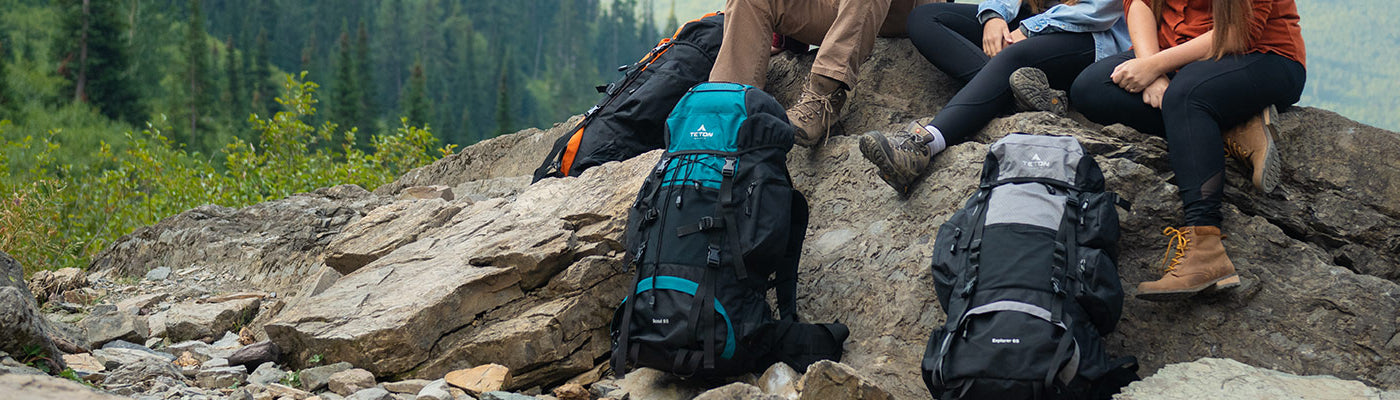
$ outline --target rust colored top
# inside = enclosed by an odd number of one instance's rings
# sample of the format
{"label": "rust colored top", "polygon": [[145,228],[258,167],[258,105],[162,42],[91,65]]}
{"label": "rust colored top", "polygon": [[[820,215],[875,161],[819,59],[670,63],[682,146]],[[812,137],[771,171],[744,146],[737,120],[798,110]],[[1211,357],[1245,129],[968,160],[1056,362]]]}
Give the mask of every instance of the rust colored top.
{"label": "rust colored top", "polygon": [[[1300,18],[1294,0],[1252,0],[1253,13],[1249,16],[1249,43],[1247,53],[1274,53],[1306,65],[1305,47],[1299,23]],[[1212,0],[1167,0],[1159,18],[1158,37],[1160,48],[1165,49],[1182,44],[1211,30],[1213,26]],[[1126,11],[1136,0],[1124,0]],[[1146,4],[1152,0],[1142,0]]]}

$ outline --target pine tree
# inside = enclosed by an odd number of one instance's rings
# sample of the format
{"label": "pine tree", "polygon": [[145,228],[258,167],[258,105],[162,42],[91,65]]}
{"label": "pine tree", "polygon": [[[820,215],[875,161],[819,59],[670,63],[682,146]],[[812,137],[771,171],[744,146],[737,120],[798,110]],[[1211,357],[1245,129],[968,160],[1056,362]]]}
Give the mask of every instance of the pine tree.
{"label": "pine tree", "polygon": [[121,4],[115,1],[89,0],[58,0],[62,15],[61,32],[55,39],[53,48],[59,59],[59,72],[66,80],[66,89],[72,93],[75,102],[86,102],[92,104],[105,116],[135,124],[145,120],[145,113],[134,82],[130,79],[128,47],[124,41],[126,24],[121,14]]}
{"label": "pine tree", "polygon": [[250,76],[248,80],[252,93],[251,103],[253,112],[263,115],[267,114],[271,107],[275,93],[270,80],[271,72],[270,68],[268,35],[266,29],[261,29],[257,37],[254,52],[251,58]]}
{"label": "pine tree", "polygon": [[[361,130],[367,134],[372,134],[376,125],[375,120],[378,116],[375,98],[375,89],[373,69],[369,47],[369,39],[366,23],[362,19],[358,25],[355,50],[356,56],[356,80],[358,84],[359,96],[357,107],[360,112],[360,116],[356,123]],[[358,143],[367,145],[369,141],[363,140]]]}
{"label": "pine tree", "polygon": [[409,124],[413,126],[425,126],[431,113],[426,87],[426,79],[421,59],[412,66],[408,85],[405,93],[401,96],[404,107],[402,115],[408,118]]}
{"label": "pine tree", "polygon": [[18,109],[8,84],[7,61],[9,60],[7,43],[10,42],[3,32],[0,32],[0,120],[14,118],[10,116]]}
{"label": "pine tree", "polygon": [[357,62],[352,57],[352,47],[346,26],[343,22],[340,36],[337,43],[338,51],[331,97],[331,120],[347,130],[355,126],[361,118],[359,87],[357,80]]}
{"label": "pine tree", "polygon": [[661,32],[662,35],[671,35],[675,33],[679,28],[679,22],[676,15],[675,10],[675,0],[672,0],[669,13],[668,15],[667,24],[664,32]]}
{"label": "pine tree", "polygon": [[232,36],[228,36],[225,45],[225,71],[227,84],[226,89],[221,97],[225,108],[228,112],[227,117],[231,126],[239,126],[239,122],[246,117],[247,101],[245,95],[246,91],[243,84],[243,64],[237,54]]}
{"label": "pine tree", "polygon": [[511,107],[511,103],[509,79],[509,51],[507,50],[507,56],[502,58],[502,62],[498,82],[496,108],[496,117],[497,125],[496,136],[502,135],[510,132],[513,125]]}
{"label": "pine tree", "polygon": [[308,38],[302,50],[300,58],[300,64],[299,71],[308,72],[313,78],[311,79],[319,79],[319,76],[314,75],[318,72],[314,71],[315,57],[317,50],[317,40],[315,31],[314,29],[309,32]]}
{"label": "pine tree", "polygon": [[182,81],[186,90],[186,107],[189,130],[185,136],[187,143],[199,149],[209,149],[215,143],[206,143],[207,138],[203,137],[200,131],[201,121],[213,108],[214,86],[211,81],[209,61],[209,51],[201,8],[201,0],[190,0],[190,21],[187,27],[184,47],[186,59]]}

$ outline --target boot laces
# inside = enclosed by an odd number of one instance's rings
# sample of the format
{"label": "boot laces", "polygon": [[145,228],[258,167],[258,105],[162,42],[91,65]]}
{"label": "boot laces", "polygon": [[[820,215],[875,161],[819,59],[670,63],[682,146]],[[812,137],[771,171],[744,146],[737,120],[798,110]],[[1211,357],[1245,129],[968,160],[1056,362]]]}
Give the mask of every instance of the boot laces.
{"label": "boot laces", "polygon": [[821,132],[822,144],[825,143],[829,135],[830,126],[827,122],[836,111],[833,105],[833,100],[837,94],[842,88],[825,95],[819,94],[810,89],[805,89],[802,93],[799,102],[799,107],[805,107],[809,104],[813,103],[817,103],[819,113],[803,113],[798,116],[805,122],[809,122],[816,118],[818,114],[821,116],[821,124],[823,131]]}
{"label": "boot laces", "polygon": [[1242,160],[1247,160],[1252,155],[1253,151],[1240,144],[1240,143],[1234,140],[1225,140],[1225,151],[1234,158]]}
{"label": "boot laces", "polygon": [[[1187,231],[1178,229],[1172,227],[1168,227],[1163,230],[1163,234],[1169,237],[1168,247],[1163,257],[1162,264],[1166,265],[1165,272],[1169,273],[1178,268],[1188,249],[1191,239]],[[1175,255],[1171,254],[1175,248]]]}

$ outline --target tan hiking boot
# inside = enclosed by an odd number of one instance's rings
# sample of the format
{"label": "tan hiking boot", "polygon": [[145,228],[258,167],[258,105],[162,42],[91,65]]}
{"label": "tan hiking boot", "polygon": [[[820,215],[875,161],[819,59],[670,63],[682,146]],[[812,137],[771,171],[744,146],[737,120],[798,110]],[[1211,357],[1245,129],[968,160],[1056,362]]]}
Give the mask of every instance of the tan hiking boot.
{"label": "tan hiking boot", "polygon": [[1226,152],[1232,157],[1248,164],[1252,173],[1252,181],[1254,186],[1267,193],[1276,187],[1280,179],[1280,162],[1275,143],[1279,133],[1276,123],[1278,116],[1276,107],[1271,105],[1258,115],[1243,123],[1223,133],[1222,137]]}
{"label": "tan hiking boot", "polygon": [[930,133],[921,125],[911,121],[903,132],[888,135],[877,131],[868,132],[861,137],[859,146],[863,156],[877,167],[878,176],[902,195],[907,196],[915,181],[927,170],[931,156],[928,144],[933,139]]}
{"label": "tan hiking boot", "polygon": [[1162,232],[1170,238],[1167,251],[1162,262],[1166,267],[1166,273],[1160,280],[1140,283],[1136,297],[1151,301],[1166,301],[1184,299],[1206,290],[1230,289],[1240,284],[1235,268],[1225,252],[1222,241],[1224,236],[1218,227],[1203,226],[1177,228],[1168,227]]}
{"label": "tan hiking boot", "polygon": [[790,122],[796,127],[795,138],[796,144],[806,147],[812,147],[823,142],[827,136],[831,127],[835,123],[846,100],[847,94],[841,82],[834,79],[817,74],[812,74],[802,91],[799,101],[787,111],[787,116]]}

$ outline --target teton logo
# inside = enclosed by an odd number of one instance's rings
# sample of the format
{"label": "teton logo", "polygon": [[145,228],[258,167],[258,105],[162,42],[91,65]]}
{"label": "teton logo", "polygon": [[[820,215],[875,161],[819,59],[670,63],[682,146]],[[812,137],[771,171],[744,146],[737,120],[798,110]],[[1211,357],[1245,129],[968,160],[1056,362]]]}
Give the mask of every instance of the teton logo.
{"label": "teton logo", "polygon": [[990,339],[993,344],[1019,344],[1021,339],[1017,338],[995,338]]}
{"label": "teton logo", "polygon": [[695,131],[690,132],[691,138],[708,138],[713,137],[713,133],[707,131],[704,125],[702,125]]}
{"label": "teton logo", "polygon": [[653,324],[670,324],[670,322],[668,318],[653,318],[652,321]]}
{"label": "teton logo", "polygon": [[1031,160],[1023,162],[1028,168],[1044,169],[1050,167],[1050,163],[1042,160],[1037,153],[1033,153]]}

